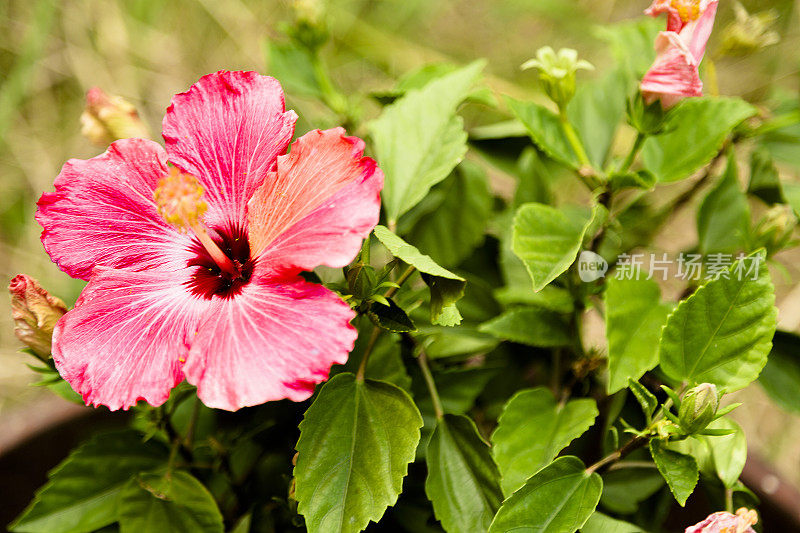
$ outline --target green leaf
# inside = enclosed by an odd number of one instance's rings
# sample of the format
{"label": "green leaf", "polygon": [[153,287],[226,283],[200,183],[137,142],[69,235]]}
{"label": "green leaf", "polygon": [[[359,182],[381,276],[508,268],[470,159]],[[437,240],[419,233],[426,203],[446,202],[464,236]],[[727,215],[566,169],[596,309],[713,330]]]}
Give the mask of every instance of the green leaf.
{"label": "green leaf", "polygon": [[640,18],[612,25],[605,25],[597,27],[598,36],[609,43],[611,51],[616,61],[631,81],[639,82],[646,71],[652,64],[655,58],[655,52],[653,44],[659,32],[663,30],[663,23],[660,19],[645,17]]}
{"label": "green leaf", "polygon": [[670,449],[659,439],[650,439],[650,451],[657,468],[666,481],[676,500],[681,506],[685,506],[686,501],[693,492],[699,478],[699,473],[697,463],[693,457]]}
{"label": "green leaf", "polygon": [[792,208],[796,216],[800,217],[800,184],[796,183],[783,183],[783,191],[788,203]]}
{"label": "green leaf", "polygon": [[738,98],[703,97],[685,99],[669,113],[666,125],[667,133],[648,138],[645,142],[642,151],[642,160],[645,168],[657,176],[659,182],[669,182],[687,178],[714,158],[721,148],[725,140],[736,126],[758,112],[753,106]]}
{"label": "green leaf", "polygon": [[787,412],[800,414],[800,336],[789,332],[777,331],[773,339],[773,346],[768,358],[767,363],[759,377],[759,382],[775,403]]}
{"label": "green leaf", "polygon": [[216,532],[222,533],[224,529],[222,516],[213,497],[202,483],[187,472],[175,471],[165,475],[152,473],[138,475],[128,483],[121,494],[119,518],[121,533],[160,533],[169,531]]}
{"label": "green leaf", "polygon": [[621,71],[613,71],[602,78],[581,84],[567,107],[567,116],[580,137],[589,159],[596,168],[603,168],[616,132],[625,112],[628,84]]}
{"label": "green leaf", "polygon": [[518,209],[514,221],[512,250],[523,261],[533,281],[533,291],[539,291],[568,269],[575,259],[580,248],[586,231],[591,222],[591,218],[585,210],[564,208],[560,209],[542,204],[530,203],[522,206]]}
{"label": "green leaf", "polygon": [[567,138],[557,115],[544,107],[535,103],[518,101],[510,97],[506,97],[507,103],[512,112],[523,124],[534,143],[551,158],[571,168],[578,168],[580,163]]}
{"label": "green leaf", "polygon": [[705,442],[709,449],[715,472],[726,487],[733,488],[737,483],[747,459],[747,441],[743,430],[735,421],[723,417],[714,421],[709,425],[710,429],[734,430],[732,434],[721,436],[710,436],[700,437]]}
{"label": "green leaf", "polygon": [[437,359],[472,354],[489,352],[495,348],[499,342],[494,336],[464,327],[457,328],[438,328],[433,330],[429,337],[431,342],[427,346],[427,354],[430,359]]}
{"label": "green leaf", "polygon": [[628,385],[642,409],[649,424],[652,416],[658,406],[657,398],[643,385],[637,381],[630,379],[628,381]]}
{"label": "green leaf", "polygon": [[318,83],[311,57],[307,51],[292,44],[277,43],[268,41],[266,45],[267,62],[270,74],[280,80],[287,94],[311,97],[321,99],[323,95]]}
{"label": "green leaf", "polygon": [[481,325],[479,331],[493,335],[497,338],[527,345],[542,347],[554,347],[570,345],[573,341],[567,323],[561,315],[544,309],[536,308],[516,308],[505,312],[496,318]]}
{"label": "green leaf", "polygon": [[498,425],[491,437],[493,445],[492,452],[502,475],[501,484],[504,494],[509,495],[523,485],[525,481],[549,463],[573,440],[581,435],[592,426],[599,412],[593,399],[578,399],[572,400],[563,405],[557,403],[550,390],[542,387],[517,392],[507,403],[498,421]]}
{"label": "green leaf", "polygon": [[475,164],[465,160],[449,178],[438,187],[443,193],[443,202],[435,209],[420,218],[407,236],[409,241],[430,252],[431,257],[438,263],[450,266],[456,266],[463,262],[483,240],[486,227],[492,209],[493,201],[486,176],[482,169]]}
{"label": "green leaf", "polygon": [[463,120],[455,114],[459,104],[466,98],[484,66],[484,61],[476,61],[467,66],[432,81],[419,90],[411,90],[404,96],[385,108],[381,116],[368,125],[373,141],[377,157],[385,174],[384,188],[382,193],[383,205],[390,223],[395,223],[400,216],[424,198],[432,186],[445,179],[466,153],[467,136],[463,129]]}
{"label": "green leaf", "polygon": [[[441,325],[453,325],[452,322],[460,323],[460,315],[457,316],[457,320],[453,320],[455,316],[452,309],[447,309],[463,296],[466,283],[465,279],[438,265],[430,256],[422,254],[417,248],[407,243],[401,238],[382,225],[377,225],[374,230],[375,235],[391,254],[417,269],[430,289],[431,297],[431,316],[434,323],[445,322]],[[446,310],[447,314],[439,320]]]}
{"label": "green leaf", "polygon": [[490,454],[488,446],[481,438],[473,421],[465,416],[455,415],[445,415],[443,419],[439,420],[428,445],[426,457],[428,472],[425,484],[425,492],[433,504],[435,515],[447,532],[463,532],[486,531],[503,499],[498,482],[499,474]]}
{"label": "green leaf", "polygon": [[755,195],[770,205],[780,203],[785,203],[779,173],[769,152],[763,147],[752,152],[750,166],[750,178],[748,186],[748,193]]}
{"label": "green leaf", "polygon": [[532,290],[527,282],[528,276],[525,272],[526,282],[523,287],[513,286],[505,287],[497,290],[495,294],[498,301],[506,305],[520,304],[537,307],[561,313],[571,313],[574,309],[574,301],[568,290],[551,285],[546,286],[542,290],[535,292]]}
{"label": "green leaf", "polygon": [[655,367],[658,362],[658,343],[663,326],[666,322],[671,306],[661,302],[661,293],[658,283],[653,280],[641,279],[619,279],[611,276],[607,281],[607,287],[605,295],[606,313],[605,318],[608,343],[608,362],[609,376],[607,388],[609,395],[628,386],[628,379],[638,380],[645,372]]}
{"label": "green leaf", "polygon": [[698,211],[697,222],[700,251],[705,254],[726,252],[730,253],[748,249],[750,240],[750,213],[746,195],[740,188],[735,154],[732,149],[728,155],[727,166],[722,178],[716,187],[712,189],[704,199]]}
{"label": "green leaf", "polygon": [[[660,366],[667,375],[676,381],[685,381],[690,384],[705,382],[714,383],[730,392],[743,388],[755,379],[766,363],[776,325],[777,310],[774,306],[774,290],[762,255],[754,254],[735,263],[728,272],[729,276],[710,281],[681,303],[669,317],[663,331],[659,351]],[[752,273],[742,272],[748,266],[758,265],[758,277],[752,280]]]}
{"label": "green leaf", "polygon": [[595,511],[590,517],[581,529],[581,533],[645,533],[644,530],[630,523],[615,519],[601,513]]}
{"label": "green leaf", "polygon": [[660,473],[648,463],[641,466],[623,463],[619,464],[625,467],[606,471],[603,475],[603,492],[600,505],[609,510],[621,514],[634,514],[640,507],[640,503],[649,498],[664,486],[664,480]]}
{"label": "green leaf", "polygon": [[140,433],[132,431],[115,433],[99,434],[76,449],[58,466],[49,473],[49,482],[37,492],[34,500],[18,519],[10,525],[10,531],[36,533],[91,532],[117,521],[118,515],[119,496],[127,482],[137,474],[161,467],[167,462],[168,451],[155,441],[143,442]]}
{"label": "green leaf", "polygon": [[393,300],[389,299],[388,306],[378,302],[371,303],[366,313],[372,322],[379,327],[391,332],[406,332],[415,331],[416,327],[403,309],[396,304]]}
{"label": "green leaf", "polygon": [[358,381],[352,373],[335,375],[322,389],[300,424],[300,438],[297,444],[298,458],[294,472],[299,513],[305,517],[309,532],[356,532],[365,528],[370,521],[378,521],[389,506],[394,504],[402,489],[402,481],[407,472],[408,464],[414,459],[422,425],[421,415],[409,395],[394,385],[372,380]]}
{"label": "green leaf", "polygon": [[579,459],[571,456],[565,456],[557,459],[528,480],[524,486],[518,490],[502,504],[489,529],[489,533],[510,532],[521,533],[525,532],[538,533],[573,533],[584,525],[595,509],[602,493],[603,481],[597,473],[588,473]]}

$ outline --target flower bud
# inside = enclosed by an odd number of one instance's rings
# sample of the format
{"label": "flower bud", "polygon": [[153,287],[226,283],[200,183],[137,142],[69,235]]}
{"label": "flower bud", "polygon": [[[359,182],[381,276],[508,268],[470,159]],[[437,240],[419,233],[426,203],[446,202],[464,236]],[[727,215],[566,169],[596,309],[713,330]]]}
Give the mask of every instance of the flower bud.
{"label": "flower bud", "polygon": [[67,312],[67,308],[62,300],[51,295],[39,285],[37,281],[29,276],[22,274],[13,278],[8,286],[11,297],[12,316],[15,322],[15,335],[38,355],[45,358],[50,356],[53,330],[59,319]]}
{"label": "flower bud", "polygon": [[327,42],[329,35],[324,19],[324,9],[320,0],[293,0],[291,5],[294,16],[294,25],[286,30],[288,35],[293,39],[311,52],[315,52]]}
{"label": "flower bud", "polygon": [[765,247],[769,255],[779,251],[788,245],[797,224],[797,219],[792,210],[789,206],[778,204],[768,210],[759,224],[756,231],[756,242],[758,247]]}
{"label": "flower bud", "polygon": [[685,529],[685,533],[755,533],[755,531],[751,526],[757,523],[758,519],[756,511],[743,508],[737,510],[735,515],[727,512],[717,512],[710,515],[702,521]]}
{"label": "flower bud", "polygon": [[376,284],[376,276],[373,267],[366,265],[362,262],[358,262],[347,270],[346,277],[351,294],[360,299],[365,299],[372,295]]}
{"label": "flower bud", "polygon": [[719,54],[725,56],[745,56],[756,52],[761,49],[779,42],[780,38],[778,33],[769,29],[777,19],[777,14],[772,10],[751,14],[737,1],[733,5],[735,13],[735,20],[728,24],[723,31]]}
{"label": "flower bud", "polygon": [[129,138],[148,138],[149,134],[136,109],[131,103],[121,97],[107,94],[98,87],[94,87],[87,92],[85,110],[81,116],[82,134],[94,144],[101,146],[106,146],[115,140]]}
{"label": "flower bud", "polygon": [[536,53],[536,57],[527,61],[520,67],[524,70],[534,68],[538,69],[540,78],[543,83],[546,94],[558,105],[559,109],[564,109],[575,94],[576,86],[576,71],[580,69],[594,70],[594,66],[586,60],[578,59],[578,51],[571,49],[560,49],[557,54],[549,45],[539,49]]}
{"label": "flower bud", "polygon": [[689,390],[682,399],[679,411],[679,419],[681,428],[688,434],[695,433],[705,428],[713,420],[718,408],[719,402],[719,398],[716,386],[708,383],[703,383]]}

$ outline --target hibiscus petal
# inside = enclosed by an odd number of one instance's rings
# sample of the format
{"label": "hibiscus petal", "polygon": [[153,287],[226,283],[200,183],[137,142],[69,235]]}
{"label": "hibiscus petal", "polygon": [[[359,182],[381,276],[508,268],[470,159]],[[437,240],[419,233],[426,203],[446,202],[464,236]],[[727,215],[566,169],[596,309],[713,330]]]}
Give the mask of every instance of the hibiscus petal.
{"label": "hibiscus petal", "polygon": [[235,72],[221,71],[203,77],[187,91],[174,96],[163,120],[163,135],[171,162],[197,177],[205,187],[209,210],[205,219],[213,226],[235,226],[244,223],[246,204],[255,190],[274,167],[277,156],[284,153],[292,137],[297,116],[293,111],[285,111],[283,92],[278,80],[252,72]]}
{"label": "hibiscus petal", "polygon": [[188,381],[197,386],[199,398],[209,407],[231,410],[287,398],[293,401],[303,401],[313,393],[314,385],[327,379],[331,365],[344,363],[353,347],[357,333],[349,323],[355,314],[337,295],[320,285],[309,283],[298,277],[280,278],[270,277],[262,272],[234,298],[215,299],[200,327],[183,370]]}
{"label": "hibiscus petal", "polygon": [[209,303],[191,296],[174,273],[162,271],[135,272],[98,268],[73,309],[60,320],[54,332],[53,357],[59,372],[84,399],[87,404],[106,405],[112,410],[129,408],[142,398],[155,407],[167,401],[171,389],[182,380],[181,361],[186,355],[203,311],[209,307]]}
{"label": "hibiscus petal", "polygon": [[299,138],[293,145],[289,154],[278,158],[277,170],[270,175],[256,192],[248,205],[249,237],[253,256],[262,255],[262,259],[276,269],[310,270],[321,264],[334,267],[341,267],[349,263],[359,250],[362,241],[378,222],[383,174],[371,158],[363,157],[364,143],[360,139],[346,136],[342,127],[324,131],[315,130]]}
{"label": "hibiscus petal", "polygon": [[41,239],[50,257],[60,268],[73,277],[89,280],[94,266],[100,266],[138,270],[155,267],[179,268],[185,266],[188,237],[180,234],[158,214],[153,195],[159,179],[167,172],[165,152],[156,142],[140,139],[127,139],[113,142],[106,152],[89,160],[72,159],[65,164],[55,181],[55,192],[43,194],[38,203],[36,219],[44,228]]}
{"label": "hibiscus petal", "polygon": [[680,35],[673,32],[661,32],[657,38],[656,45],[658,55],[653,65],[643,78],[641,85],[641,90],[648,102],[660,99],[664,107],[668,109],[684,97],[701,96],[703,85],[699,76],[697,63]]}

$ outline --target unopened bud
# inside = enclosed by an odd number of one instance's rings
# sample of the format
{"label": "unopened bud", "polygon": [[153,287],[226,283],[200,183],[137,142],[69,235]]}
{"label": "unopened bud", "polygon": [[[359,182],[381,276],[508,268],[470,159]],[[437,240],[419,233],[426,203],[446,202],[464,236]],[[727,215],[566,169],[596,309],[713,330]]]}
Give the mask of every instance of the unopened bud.
{"label": "unopened bud", "polygon": [[764,247],[770,255],[786,247],[791,239],[795,228],[797,224],[797,219],[791,207],[784,205],[778,204],[768,210],[759,224],[756,231],[756,239],[758,247]]}
{"label": "unopened bud", "polygon": [[98,87],[94,87],[88,91],[86,98],[86,107],[81,117],[82,128],[81,133],[94,144],[101,146],[106,146],[115,140],[129,138],[148,138],[149,134],[136,109],[131,103],[119,96],[109,95]]}
{"label": "unopened bud", "polygon": [[360,299],[364,299],[372,295],[376,282],[376,275],[373,267],[359,262],[348,269],[346,277],[351,294]]}
{"label": "unopened bud", "polygon": [[61,299],[51,295],[39,285],[37,281],[29,276],[21,274],[13,278],[8,286],[11,297],[12,316],[15,322],[15,335],[38,355],[44,357],[50,357],[53,331],[57,322],[67,311],[67,307]]}
{"label": "unopened bud", "polygon": [[578,59],[578,51],[571,49],[560,49],[557,53],[548,45],[537,50],[536,57],[527,61],[520,67],[524,70],[534,68],[539,70],[540,79],[543,83],[546,94],[563,110],[575,94],[576,86],[576,71],[580,69],[594,70],[594,66],[586,60]]}
{"label": "unopened bud", "polygon": [[315,52],[328,41],[329,35],[325,23],[324,10],[321,0],[295,0],[291,3],[294,14],[294,26],[286,29],[289,36],[301,44],[310,51]]}
{"label": "unopened bud", "polygon": [[778,18],[776,13],[772,10],[751,14],[738,2],[734,2],[735,20],[728,24],[723,31],[719,54],[730,56],[743,56],[751,54],[761,49],[779,42],[780,38],[778,33],[769,29]]}
{"label": "unopened bud", "polygon": [[735,515],[727,512],[717,512],[710,515],[702,521],[685,529],[685,533],[755,533],[755,531],[751,526],[757,523],[758,519],[756,511],[744,508],[740,508]]}
{"label": "unopened bud", "polygon": [[715,385],[707,383],[703,383],[689,390],[682,399],[679,411],[679,419],[682,430],[689,434],[695,433],[705,428],[715,418],[719,403],[719,396]]}

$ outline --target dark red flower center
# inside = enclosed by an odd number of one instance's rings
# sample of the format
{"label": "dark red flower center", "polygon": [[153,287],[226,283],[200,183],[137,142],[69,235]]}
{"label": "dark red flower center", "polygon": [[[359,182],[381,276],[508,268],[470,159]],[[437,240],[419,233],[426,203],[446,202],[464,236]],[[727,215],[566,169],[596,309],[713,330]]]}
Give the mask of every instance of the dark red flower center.
{"label": "dark red flower center", "polygon": [[188,285],[193,295],[208,299],[216,297],[229,298],[239,294],[244,286],[251,280],[255,261],[250,257],[250,247],[246,230],[241,227],[229,227],[227,228],[214,228],[211,237],[214,242],[232,262],[235,268],[235,273],[228,272],[221,269],[198,239],[193,240],[192,249],[194,256],[188,263],[189,268],[194,267],[195,271]]}

